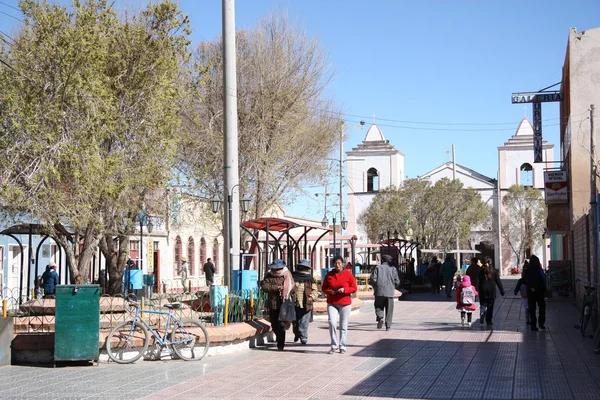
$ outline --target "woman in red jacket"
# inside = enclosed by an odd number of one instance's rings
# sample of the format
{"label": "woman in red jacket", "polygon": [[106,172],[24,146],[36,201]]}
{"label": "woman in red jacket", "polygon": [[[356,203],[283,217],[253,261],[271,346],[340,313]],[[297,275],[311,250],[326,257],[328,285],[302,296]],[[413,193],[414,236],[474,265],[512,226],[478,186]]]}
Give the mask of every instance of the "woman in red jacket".
{"label": "woman in red jacket", "polygon": [[[353,275],[350,270],[344,268],[344,262],[342,256],[337,256],[333,258],[334,269],[326,275],[322,284],[322,290],[327,296],[327,305],[329,327],[331,342],[331,348],[327,354],[333,354],[338,351],[343,354],[346,352],[348,322],[351,310],[351,294],[357,291],[357,286]],[[338,340],[338,319],[339,321],[340,338]]]}

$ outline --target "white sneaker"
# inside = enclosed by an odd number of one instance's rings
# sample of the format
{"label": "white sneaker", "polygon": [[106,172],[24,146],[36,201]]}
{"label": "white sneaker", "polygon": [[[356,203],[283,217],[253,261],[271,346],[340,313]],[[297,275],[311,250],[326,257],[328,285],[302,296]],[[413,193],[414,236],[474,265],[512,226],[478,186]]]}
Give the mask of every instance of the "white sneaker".
{"label": "white sneaker", "polygon": [[461,325],[464,326],[465,326],[465,319],[463,316],[461,319]]}
{"label": "white sneaker", "polygon": [[472,322],[468,322],[467,324],[469,328],[470,327],[472,326]]}

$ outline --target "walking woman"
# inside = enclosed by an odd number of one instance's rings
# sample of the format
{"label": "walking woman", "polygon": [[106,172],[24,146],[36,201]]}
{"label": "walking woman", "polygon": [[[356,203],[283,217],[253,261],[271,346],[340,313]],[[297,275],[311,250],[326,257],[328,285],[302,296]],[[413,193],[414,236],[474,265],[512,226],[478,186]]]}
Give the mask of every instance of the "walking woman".
{"label": "walking woman", "polygon": [[[350,270],[345,268],[343,259],[340,255],[333,258],[334,269],[327,274],[322,284],[322,291],[327,295],[327,305],[329,328],[331,340],[331,348],[327,354],[333,354],[338,351],[342,354],[346,353],[347,341],[347,334],[348,322],[351,310],[351,294],[357,291],[357,287],[356,282]],[[339,323],[340,336],[338,339],[338,324]]]}
{"label": "walking woman", "polygon": [[480,310],[480,324],[483,324],[484,318],[488,327],[493,327],[492,319],[493,319],[494,306],[496,295],[496,286],[500,290],[501,296],[505,295],[504,289],[497,270],[489,262],[483,269],[480,274],[479,282]]}
{"label": "walking woman", "polygon": [[268,293],[267,303],[267,307],[270,311],[269,313],[272,329],[276,336],[277,347],[280,351],[284,349],[286,332],[286,321],[280,321],[279,316],[282,302],[289,297],[294,303],[296,300],[296,291],[293,278],[291,273],[286,266],[285,262],[281,260],[276,260],[269,266],[269,270],[266,274],[262,284],[262,290]]}
{"label": "walking woman", "polygon": [[313,302],[318,298],[318,289],[313,277],[312,270],[309,260],[305,259],[295,265],[295,270],[292,275],[295,283],[296,297],[296,301],[295,308],[296,318],[293,324],[293,330],[295,335],[294,342],[300,340],[303,345],[306,345],[308,340],[308,329],[312,316]]}

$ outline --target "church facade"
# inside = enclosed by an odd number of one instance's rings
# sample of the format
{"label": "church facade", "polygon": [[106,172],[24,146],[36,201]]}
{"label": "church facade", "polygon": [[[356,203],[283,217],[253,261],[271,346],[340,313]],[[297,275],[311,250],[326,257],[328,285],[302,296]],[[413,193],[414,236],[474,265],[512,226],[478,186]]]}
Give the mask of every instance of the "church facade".
{"label": "church facade", "polygon": [[[507,211],[502,205],[502,200],[512,185],[530,186],[543,193],[544,185],[544,169],[546,164],[533,164],[533,129],[530,121],[525,117],[519,124],[514,135],[498,148],[498,172],[496,177],[489,177],[461,164],[451,162],[447,162],[419,177],[419,179],[426,179],[434,183],[443,178],[459,179],[465,187],[472,188],[479,192],[483,200],[490,208],[490,217],[472,230],[467,242],[468,249],[474,250],[483,242],[492,247],[495,263],[503,274],[507,274],[509,269],[516,266],[516,257],[511,250],[508,242],[502,238],[502,219],[507,217]],[[387,141],[378,125],[371,125],[362,143],[347,153],[348,232],[356,235],[359,243],[370,243],[365,231],[357,222],[359,217],[367,208],[379,190],[391,187],[400,187],[405,179],[404,154]],[[529,253],[538,255],[545,265],[550,258],[546,239],[538,241],[534,249],[529,249]],[[551,163],[554,159],[554,146],[544,140],[543,149],[544,160]],[[502,251],[494,251],[500,247]]]}

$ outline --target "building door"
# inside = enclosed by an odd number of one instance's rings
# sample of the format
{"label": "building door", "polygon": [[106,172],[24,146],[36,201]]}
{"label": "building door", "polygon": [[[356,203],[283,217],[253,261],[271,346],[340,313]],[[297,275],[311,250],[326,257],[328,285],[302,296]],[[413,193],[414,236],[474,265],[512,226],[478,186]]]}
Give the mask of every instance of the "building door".
{"label": "building door", "polygon": [[[20,247],[17,245],[9,245],[9,252],[7,280],[7,289],[13,291],[12,295],[16,297],[20,282],[22,255]],[[23,284],[26,289],[27,276],[26,275],[27,270],[24,271]],[[23,259],[23,266],[26,270],[27,266]],[[25,253],[27,252],[27,248],[23,246]]]}

